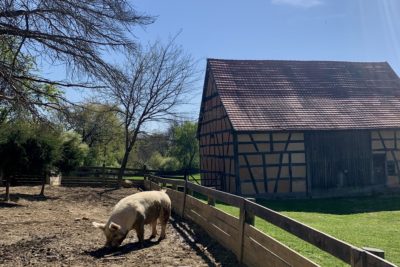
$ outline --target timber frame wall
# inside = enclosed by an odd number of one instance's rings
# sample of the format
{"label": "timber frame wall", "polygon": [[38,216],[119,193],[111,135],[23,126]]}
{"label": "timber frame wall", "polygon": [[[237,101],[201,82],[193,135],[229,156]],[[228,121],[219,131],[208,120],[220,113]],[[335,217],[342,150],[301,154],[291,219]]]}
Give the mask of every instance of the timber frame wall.
{"label": "timber frame wall", "polygon": [[[288,195],[304,195],[312,193],[312,176],[308,165],[307,140],[305,140],[306,131],[287,131],[283,132],[261,131],[236,131],[233,127],[226,110],[221,100],[211,72],[207,71],[204,88],[200,113],[198,135],[200,147],[200,168],[202,185],[213,187],[228,192],[246,196],[269,196],[273,194]],[[384,180],[382,184],[392,187],[400,187],[400,130],[365,130],[368,138],[370,138],[371,147],[365,148],[372,153],[371,157],[378,154],[385,155]],[[374,179],[373,175],[375,170],[372,162],[363,167],[372,178],[365,177],[365,179]]]}
{"label": "timber frame wall", "polygon": [[210,186],[230,192],[234,192],[236,188],[235,180],[234,145],[234,140],[233,129],[225,109],[222,104],[212,79],[206,79],[207,85],[207,89],[203,95],[202,105],[200,115],[201,126],[198,134],[200,150],[200,160],[201,180],[203,185]]}
{"label": "timber frame wall", "polygon": [[372,151],[373,155],[379,154],[383,154],[386,158],[386,182],[387,186],[392,187],[398,187],[400,184],[400,130],[376,130],[371,132],[371,143]]}
{"label": "timber frame wall", "polygon": [[304,134],[301,132],[238,132],[237,134],[237,154],[238,170],[237,182],[241,186],[237,188],[237,192],[242,195],[259,195],[275,193],[303,193],[307,192],[306,165],[304,139]]}
{"label": "timber frame wall", "polygon": [[213,78],[207,70],[200,113],[198,134],[200,149],[200,168],[202,185],[214,187],[229,192],[244,195],[258,195],[274,193],[305,193],[307,189],[306,168],[304,141],[304,134],[300,132],[287,133],[259,132],[237,132],[233,128],[228,115],[221,101]]}
{"label": "timber frame wall", "polygon": [[[256,215],[261,220],[266,221],[311,244],[341,260],[351,266],[358,267],[374,266],[379,267],[395,267],[395,265],[363,249],[358,248],[274,211],[242,197],[202,186],[187,181],[158,177],[151,175],[144,175],[144,190],[159,190],[164,187],[171,200],[173,210],[176,216],[191,220],[205,230],[209,235],[223,246],[235,254],[239,262],[251,266],[272,266],[294,266],[317,267],[318,265],[267,234],[259,230],[254,225]],[[240,209],[239,218],[228,214],[215,207],[217,200]],[[195,197],[195,193],[209,198],[206,203]],[[167,184],[171,188],[166,188]]]}

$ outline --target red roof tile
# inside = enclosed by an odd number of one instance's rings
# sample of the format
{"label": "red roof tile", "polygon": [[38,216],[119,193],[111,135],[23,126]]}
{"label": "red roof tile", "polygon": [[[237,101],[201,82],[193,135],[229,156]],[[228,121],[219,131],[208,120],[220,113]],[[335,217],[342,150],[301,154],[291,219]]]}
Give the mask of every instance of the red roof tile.
{"label": "red roof tile", "polygon": [[377,128],[400,128],[400,80],[388,63],[372,63],[321,61],[282,61],[260,60],[230,60],[208,59],[208,69],[215,81],[218,93],[235,130],[243,131],[288,130],[368,129]]}

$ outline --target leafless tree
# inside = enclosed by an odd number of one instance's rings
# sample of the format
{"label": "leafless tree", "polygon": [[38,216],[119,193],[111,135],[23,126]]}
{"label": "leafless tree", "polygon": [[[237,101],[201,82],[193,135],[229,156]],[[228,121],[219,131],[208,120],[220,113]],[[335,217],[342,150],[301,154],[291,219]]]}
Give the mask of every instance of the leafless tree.
{"label": "leafless tree", "polygon": [[118,111],[121,116],[124,125],[125,137],[125,150],[118,178],[121,182],[125,170],[129,155],[136,142],[138,136],[143,130],[148,123],[158,121],[167,120],[178,115],[177,107],[183,103],[188,94],[195,79],[196,71],[195,64],[192,58],[171,40],[167,45],[163,45],[159,42],[149,46],[145,51],[139,51],[135,56],[135,60],[128,63],[125,69],[121,72],[121,76],[118,80],[114,80],[110,83],[110,87],[106,92],[107,96],[118,106]]}
{"label": "leafless tree", "polygon": [[[151,24],[154,18],[144,15],[138,14],[127,0],[1,0],[0,5],[0,106],[22,107],[34,114],[44,107],[57,108],[60,102],[64,100],[62,93],[63,89],[70,87],[89,88],[98,87],[87,77],[95,77],[112,75],[113,70],[104,59],[103,55],[108,52],[128,49],[135,50],[136,46],[132,32],[133,26]],[[38,60],[52,64],[63,64],[67,67],[69,75],[68,79],[60,80],[47,79],[35,64]]]}

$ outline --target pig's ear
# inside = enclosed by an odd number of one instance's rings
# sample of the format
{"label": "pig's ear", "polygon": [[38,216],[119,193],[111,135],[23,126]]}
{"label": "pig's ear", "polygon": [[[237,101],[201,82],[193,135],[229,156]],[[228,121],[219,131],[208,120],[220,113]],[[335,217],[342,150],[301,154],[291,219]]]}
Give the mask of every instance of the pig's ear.
{"label": "pig's ear", "polygon": [[105,227],[105,224],[103,223],[92,222],[92,225],[96,228],[98,228],[104,231]]}
{"label": "pig's ear", "polygon": [[120,229],[121,227],[121,226],[113,222],[111,222],[109,226],[109,228],[111,231],[115,231]]}

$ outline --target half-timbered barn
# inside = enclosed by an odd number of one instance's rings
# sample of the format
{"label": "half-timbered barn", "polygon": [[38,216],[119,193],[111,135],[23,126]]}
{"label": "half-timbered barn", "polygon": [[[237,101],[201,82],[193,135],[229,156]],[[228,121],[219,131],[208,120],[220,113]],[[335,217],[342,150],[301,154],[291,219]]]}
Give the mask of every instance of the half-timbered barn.
{"label": "half-timbered barn", "polygon": [[375,62],[293,61],[247,60],[230,60],[208,59],[199,120],[198,135],[200,146],[200,158],[202,183],[207,186],[213,186],[226,191],[246,196],[259,195],[269,196],[273,194],[309,195],[333,192],[367,191],[373,189],[400,186],[400,79],[387,63]]}

